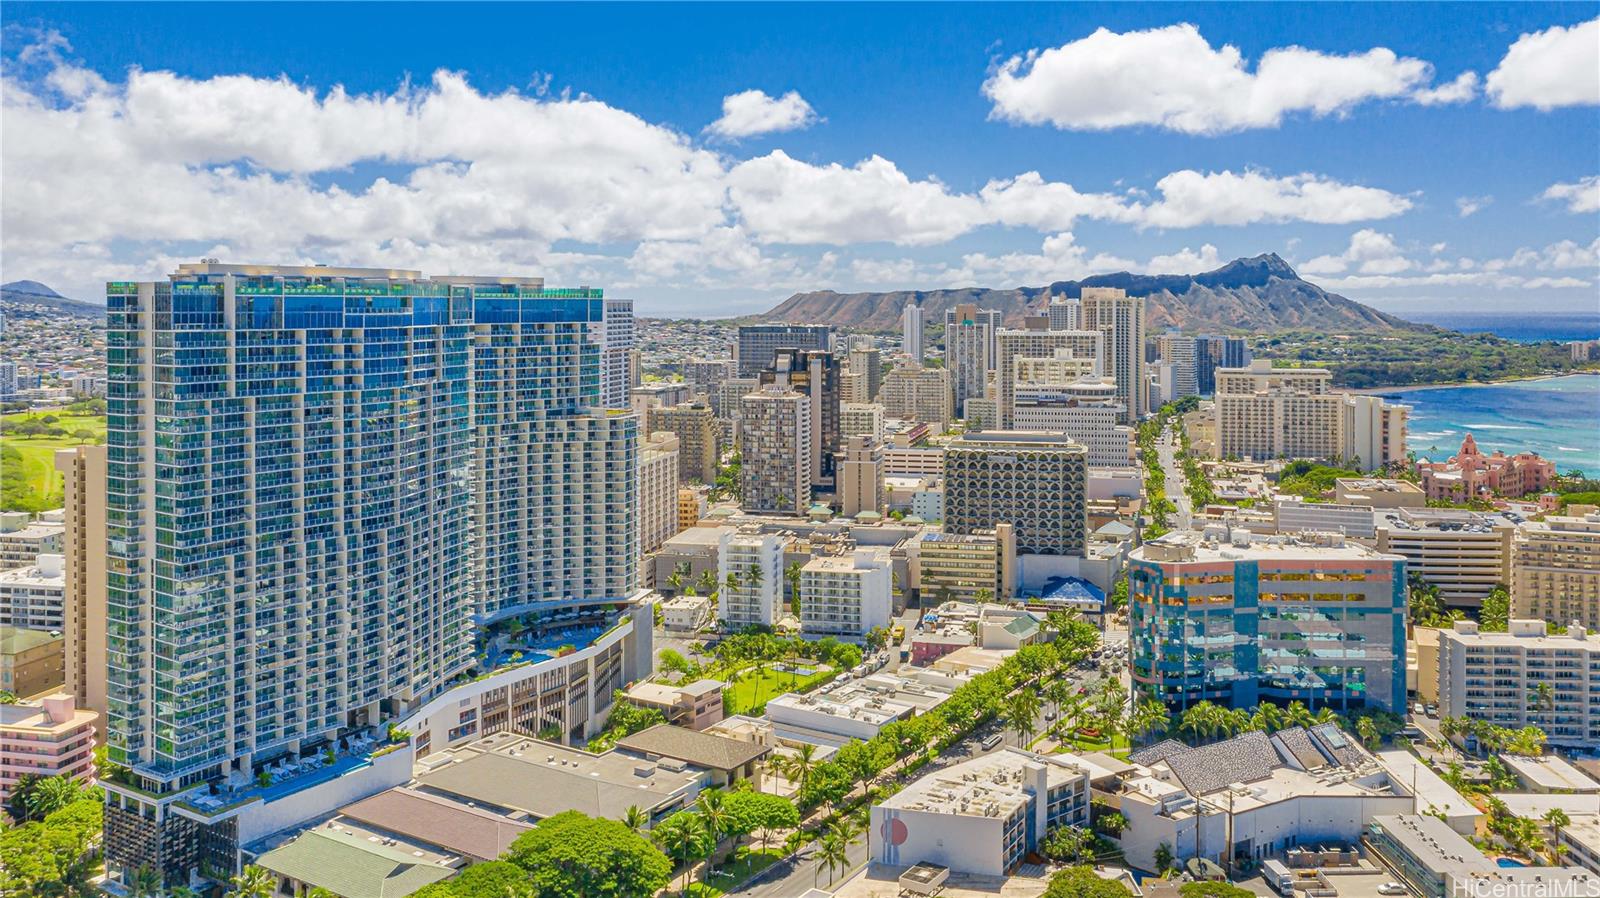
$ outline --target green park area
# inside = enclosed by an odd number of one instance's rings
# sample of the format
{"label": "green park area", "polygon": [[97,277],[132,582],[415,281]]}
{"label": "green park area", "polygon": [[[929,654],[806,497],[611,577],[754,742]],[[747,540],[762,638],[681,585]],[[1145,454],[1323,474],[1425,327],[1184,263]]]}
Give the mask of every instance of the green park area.
{"label": "green park area", "polygon": [[19,511],[36,512],[61,506],[63,499],[63,477],[55,470],[53,457],[56,450],[86,444],[103,444],[106,437],[107,424],[102,400],[91,400],[56,410],[32,411],[6,415],[0,419],[0,511]]}
{"label": "green park area", "polygon": [[784,669],[782,665],[760,665],[747,669],[731,680],[725,690],[725,713],[760,715],[769,699],[789,692],[805,692],[829,680],[834,674],[834,670],[826,667],[808,666],[801,662],[800,672]]}

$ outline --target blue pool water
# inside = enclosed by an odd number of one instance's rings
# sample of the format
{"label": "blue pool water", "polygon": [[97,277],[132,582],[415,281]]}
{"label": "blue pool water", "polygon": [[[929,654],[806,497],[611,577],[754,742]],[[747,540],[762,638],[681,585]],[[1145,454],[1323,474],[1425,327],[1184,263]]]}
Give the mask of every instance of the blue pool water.
{"label": "blue pool water", "polygon": [[1512,858],[1502,856],[1497,858],[1496,862],[1498,867],[1505,868],[1526,868],[1526,864]]}

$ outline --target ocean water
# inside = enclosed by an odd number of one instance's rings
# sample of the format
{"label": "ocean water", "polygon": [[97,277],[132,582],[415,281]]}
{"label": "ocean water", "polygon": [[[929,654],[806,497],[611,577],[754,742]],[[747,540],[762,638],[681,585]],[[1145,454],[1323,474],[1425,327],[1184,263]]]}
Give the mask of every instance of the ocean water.
{"label": "ocean water", "polygon": [[1600,311],[1580,313],[1545,313],[1541,314],[1434,312],[1401,313],[1401,317],[1420,323],[1434,325],[1468,333],[1492,333],[1503,338],[1519,342],[1558,341],[1562,342],[1600,338]]}
{"label": "ocean water", "polygon": [[1386,396],[1412,407],[1408,425],[1408,448],[1425,458],[1442,460],[1454,455],[1466,433],[1471,433],[1482,451],[1502,450],[1508,454],[1530,450],[1554,461],[1560,471],[1581,469],[1591,476],[1600,475],[1600,375],[1571,375],[1562,377],[1490,385],[1420,388],[1382,392]]}

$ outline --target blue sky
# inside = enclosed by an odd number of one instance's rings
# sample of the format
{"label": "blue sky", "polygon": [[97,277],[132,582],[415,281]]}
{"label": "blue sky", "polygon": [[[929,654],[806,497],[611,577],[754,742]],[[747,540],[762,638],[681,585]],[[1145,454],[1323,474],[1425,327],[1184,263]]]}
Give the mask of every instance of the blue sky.
{"label": "blue sky", "polygon": [[643,313],[714,315],[760,310],[796,290],[1016,286],[1110,270],[1197,271],[1238,256],[1277,251],[1319,284],[1389,310],[1596,310],[1600,191],[1600,3],[1552,4],[578,6],[462,5],[10,4],[5,5],[5,128],[0,133],[4,279],[36,278],[82,296],[110,277],[157,277],[176,261],[214,254],[234,260],[393,265],[430,271],[544,273],[552,283],[595,283],[636,298]]}

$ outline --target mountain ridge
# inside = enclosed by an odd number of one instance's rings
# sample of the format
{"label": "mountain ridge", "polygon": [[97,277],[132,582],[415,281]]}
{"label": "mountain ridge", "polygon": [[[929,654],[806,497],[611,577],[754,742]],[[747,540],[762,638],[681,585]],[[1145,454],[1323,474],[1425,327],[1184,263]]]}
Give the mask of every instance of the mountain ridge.
{"label": "mountain ridge", "polygon": [[999,289],[979,287],[877,292],[839,293],[831,290],[796,293],[758,318],[799,323],[826,321],[837,325],[883,330],[898,328],[901,311],[909,301],[923,307],[927,323],[937,323],[945,310],[967,301],[1002,311],[1007,325],[1019,325],[1027,314],[1039,311],[1051,296],[1080,297],[1083,287],[1117,287],[1147,299],[1147,325],[1152,328],[1265,332],[1300,329],[1381,331],[1424,330],[1429,326],[1418,325],[1325,290],[1304,280],[1275,252],[1233,260],[1216,269],[1196,274],[1140,275],[1125,271],[1054,282],[1046,286]]}
{"label": "mountain ridge", "polygon": [[83,317],[104,318],[106,314],[105,306],[66,297],[40,281],[19,280],[0,284],[0,303],[6,304],[9,314],[29,314],[31,310],[18,307],[43,306],[57,313]]}

